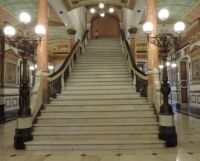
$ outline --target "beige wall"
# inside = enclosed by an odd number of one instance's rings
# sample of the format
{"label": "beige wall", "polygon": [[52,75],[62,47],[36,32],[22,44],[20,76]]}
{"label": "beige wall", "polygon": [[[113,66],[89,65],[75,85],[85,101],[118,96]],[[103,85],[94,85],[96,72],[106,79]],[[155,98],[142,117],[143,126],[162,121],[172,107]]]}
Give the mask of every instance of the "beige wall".
{"label": "beige wall", "polygon": [[92,37],[94,37],[95,31],[98,30],[99,36],[100,37],[118,37],[119,35],[119,23],[117,19],[113,17],[109,16],[106,16],[102,18],[100,17],[96,18],[92,21],[91,32]]}

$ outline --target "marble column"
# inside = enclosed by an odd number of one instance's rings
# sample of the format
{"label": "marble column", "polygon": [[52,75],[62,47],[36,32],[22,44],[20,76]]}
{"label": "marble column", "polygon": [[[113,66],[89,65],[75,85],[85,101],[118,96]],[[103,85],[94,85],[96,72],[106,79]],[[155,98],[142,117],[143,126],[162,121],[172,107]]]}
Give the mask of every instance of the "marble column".
{"label": "marble column", "polygon": [[4,35],[2,30],[0,28],[0,87],[3,87],[4,85],[4,68],[5,54],[5,35]]}
{"label": "marble column", "polygon": [[[47,77],[48,75],[48,33],[47,35],[48,29],[48,0],[38,0],[38,24],[40,24],[44,26],[46,30],[46,34],[43,36],[41,41],[39,45],[38,44],[37,57],[37,71],[42,72],[43,78],[43,93],[48,93],[48,88],[49,90]],[[49,94],[44,94],[43,97],[43,103],[48,103],[49,100],[48,95]]]}
{"label": "marble column", "polygon": [[135,60],[135,64],[137,62],[137,58],[136,47],[136,36],[138,29],[134,27],[133,27],[128,30],[130,34],[130,46],[134,60]]}
{"label": "marble column", "polygon": [[[4,69],[5,53],[5,37],[2,30],[0,28],[0,90],[4,85]],[[4,103],[3,101],[1,102],[0,100],[0,124],[5,122],[4,109]]]}
{"label": "marble column", "polygon": [[[158,51],[157,47],[149,42],[148,45],[147,49],[148,61],[148,74],[148,100],[151,104],[152,103],[153,97],[153,81],[154,81],[151,73],[153,72],[155,68],[158,68]],[[157,29],[157,13],[156,4],[156,0],[146,0],[147,11],[146,13],[147,17],[147,21],[151,21],[154,27],[154,28],[150,35],[148,35],[152,37],[156,35]]]}

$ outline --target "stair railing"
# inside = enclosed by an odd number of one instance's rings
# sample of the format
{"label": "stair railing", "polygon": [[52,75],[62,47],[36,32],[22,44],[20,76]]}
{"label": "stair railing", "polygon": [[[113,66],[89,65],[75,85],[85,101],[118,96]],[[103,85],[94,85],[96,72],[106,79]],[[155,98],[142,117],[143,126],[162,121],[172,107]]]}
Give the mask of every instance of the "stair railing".
{"label": "stair railing", "polygon": [[128,60],[129,70],[133,78],[133,82],[136,88],[136,91],[139,92],[140,92],[140,96],[143,97],[147,97],[147,86],[148,88],[147,81],[147,74],[146,74],[138,68],[136,64],[132,54],[134,52],[132,52],[129,44],[125,37],[124,31],[122,30],[120,30],[121,41],[122,47],[122,51],[125,55],[126,54]]}
{"label": "stair railing", "polygon": [[48,77],[49,87],[49,97],[56,98],[57,94],[61,93],[61,92],[65,85],[75,63],[79,55],[81,55],[85,49],[86,46],[88,41],[88,30],[86,30],[83,36],[82,41],[78,40],[77,41],[73,47],[70,53],[67,57],[64,62],[59,69]]}

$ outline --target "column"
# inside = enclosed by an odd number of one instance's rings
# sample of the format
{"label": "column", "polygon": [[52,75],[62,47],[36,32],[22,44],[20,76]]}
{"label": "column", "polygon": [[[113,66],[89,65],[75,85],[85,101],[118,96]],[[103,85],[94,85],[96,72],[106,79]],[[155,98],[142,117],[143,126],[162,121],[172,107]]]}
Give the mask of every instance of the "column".
{"label": "column", "polygon": [[47,77],[48,77],[48,33],[47,35],[48,27],[48,0],[38,0],[38,24],[44,25],[44,26],[46,30],[46,34],[43,36],[41,41],[39,45],[38,44],[37,57],[37,71],[42,72],[43,80],[43,93],[47,93],[45,94],[43,94],[43,103],[48,103],[49,100],[48,95],[48,91],[49,89]]}
{"label": "column", "polygon": [[134,60],[135,60],[135,64],[137,61],[137,57],[136,53],[137,55],[136,50],[136,36],[138,29],[134,27],[133,27],[128,30],[130,34],[130,46]]}
{"label": "column", "polygon": [[[5,37],[2,30],[0,28],[0,90],[4,85],[4,69],[5,53]],[[0,102],[0,124],[5,122],[4,109],[4,102],[2,102],[4,101]]]}
{"label": "column", "polygon": [[[148,92],[148,100],[151,104],[152,103],[153,97],[153,78],[152,74],[154,70],[158,68],[158,51],[157,47],[150,43],[148,43],[147,51],[148,59]],[[150,35],[151,37],[156,35],[157,29],[157,19],[156,0],[146,0],[147,11],[146,13],[147,17],[147,21],[151,21],[154,27],[154,28]]]}
{"label": "column", "polygon": [[[163,60],[164,69],[163,70],[163,81],[161,86],[161,90],[163,94],[163,103],[160,108],[159,117],[159,138],[166,141],[166,146],[169,147],[173,147],[177,145],[177,137],[176,130],[174,124],[174,120],[172,108],[168,102],[168,96],[170,92],[170,88],[168,82],[167,84],[168,79],[167,74],[167,68]],[[158,52],[157,47],[150,43],[148,45],[148,94],[148,98],[151,103],[150,99],[151,100],[153,100],[153,85],[154,81],[152,73],[157,70],[158,64]],[[156,0],[148,0],[146,1],[147,11],[147,21],[153,22],[154,28],[153,32],[151,32],[150,37],[154,37],[156,35],[157,27],[157,21],[156,4]]]}

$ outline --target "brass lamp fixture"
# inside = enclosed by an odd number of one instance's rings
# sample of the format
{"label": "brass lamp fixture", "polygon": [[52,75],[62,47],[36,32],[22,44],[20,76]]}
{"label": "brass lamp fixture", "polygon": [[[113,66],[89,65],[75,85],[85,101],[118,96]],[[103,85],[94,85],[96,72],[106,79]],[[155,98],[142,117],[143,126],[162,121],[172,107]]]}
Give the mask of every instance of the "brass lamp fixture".
{"label": "brass lamp fixture", "polygon": [[22,12],[19,17],[19,18],[23,25],[23,31],[17,30],[18,35],[16,35],[16,29],[10,25],[7,25],[4,29],[4,34],[6,35],[7,41],[10,46],[14,47],[18,50],[18,54],[21,56],[22,60],[22,74],[20,77],[20,86],[19,91],[20,95],[19,102],[18,119],[18,123],[15,134],[14,147],[17,149],[24,149],[24,142],[32,139],[31,130],[29,126],[28,125],[28,121],[30,125],[31,116],[30,101],[29,72],[29,68],[27,68],[27,61],[29,58],[34,56],[37,46],[40,42],[42,38],[42,36],[46,33],[46,29],[43,25],[39,24],[35,27],[35,31],[38,37],[38,39],[34,39],[32,38],[28,35],[27,26],[30,21],[31,21],[31,17],[28,13],[24,12]]}
{"label": "brass lamp fixture", "polygon": [[158,16],[162,23],[162,28],[160,33],[155,36],[150,36],[151,32],[152,32],[154,27],[152,23],[150,22],[146,22],[143,26],[143,30],[147,35],[147,37],[148,41],[158,47],[160,55],[161,55],[163,64],[162,68],[163,72],[162,82],[161,87],[161,92],[163,95],[163,103],[160,108],[159,119],[160,125],[160,129],[159,138],[165,140],[166,140],[166,144],[168,147],[172,147],[177,145],[177,137],[175,128],[173,120],[173,111],[171,106],[168,102],[168,97],[171,91],[171,89],[168,82],[168,78],[167,67],[169,64],[167,63],[167,59],[169,51],[173,48],[174,48],[180,39],[180,33],[184,31],[185,27],[184,23],[180,21],[175,24],[174,26],[174,30],[177,34],[174,35],[166,30],[166,20],[168,19],[169,15],[169,11],[166,9],[161,9],[158,14]]}

